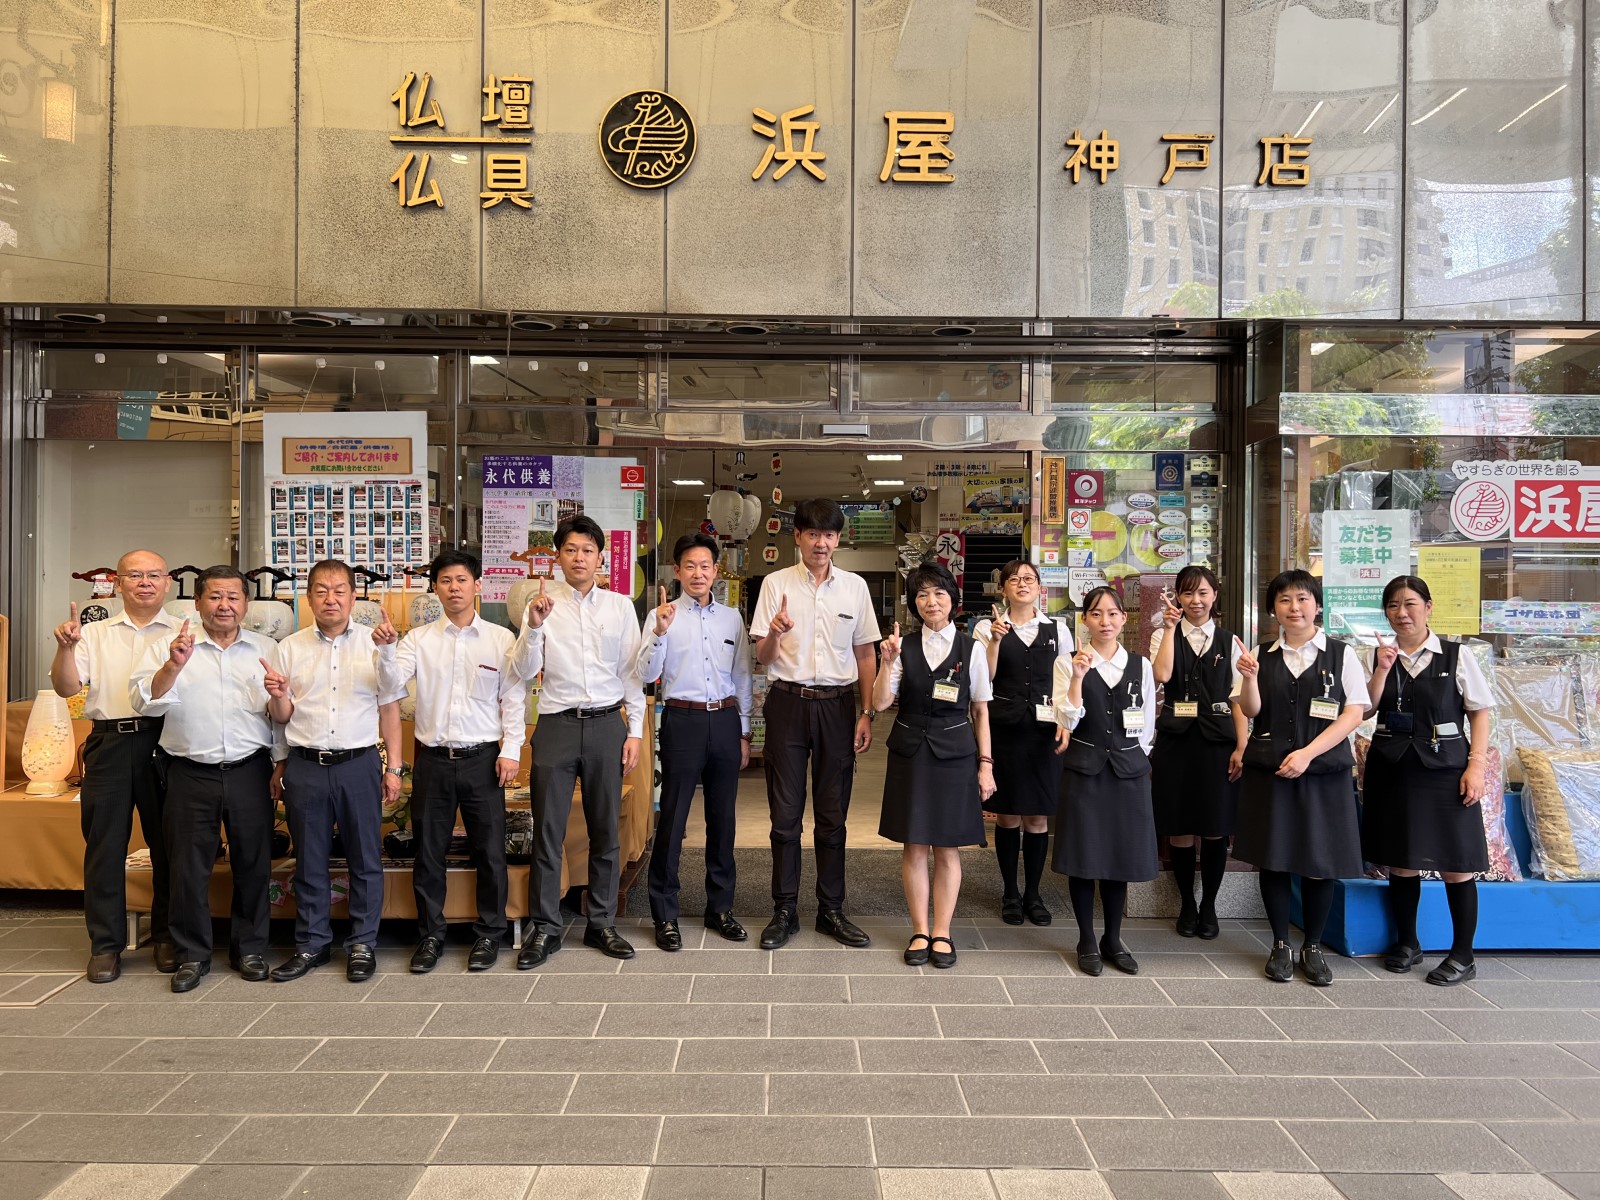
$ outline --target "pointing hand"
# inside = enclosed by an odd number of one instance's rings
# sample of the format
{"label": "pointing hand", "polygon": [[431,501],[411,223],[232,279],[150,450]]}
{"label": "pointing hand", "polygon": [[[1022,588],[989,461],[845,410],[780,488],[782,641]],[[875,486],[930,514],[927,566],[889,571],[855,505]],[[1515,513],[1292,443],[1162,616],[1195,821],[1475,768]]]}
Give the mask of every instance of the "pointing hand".
{"label": "pointing hand", "polygon": [[779,608],[772,618],[769,627],[771,632],[781,635],[791,631],[794,627],[794,622],[787,612],[787,594],[782,597]]}
{"label": "pointing hand", "polygon": [[194,645],[194,637],[190,630],[190,621],[185,618],[178,633],[174,638],[169,649],[169,659],[173,665],[181,670],[193,653]]}
{"label": "pointing hand", "polygon": [[71,649],[76,646],[82,637],[82,628],[79,618],[77,604],[74,602],[69,604],[69,619],[56,627],[53,632],[55,638],[60,646]]}
{"label": "pointing hand", "polygon": [[392,624],[386,610],[381,620],[372,632],[372,639],[375,644],[382,646],[394,645],[399,639],[398,632]]}
{"label": "pointing hand", "polygon": [[286,697],[288,690],[286,677],[272,668],[265,658],[258,659],[264,670],[263,684],[268,694],[274,698],[281,699]]}
{"label": "pointing hand", "polygon": [[1375,657],[1375,669],[1382,671],[1387,671],[1392,668],[1398,656],[1398,650],[1397,643],[1393,641],[1386,643],[1381,634],[1376,634],[1377,646]]}
{"label": "pointing hand", "polygon": [[554,608],[554,598],[547,594],[545,577],[540,577],[538,595],[529,603],[525,616],[525,623],[532,628],[536,629],[540,628]]}
{"label": "pointing hand", "polygon": [[891,663],[899,657],[901,646],[901,637],[899,623],[895,622],[893,626],[893,634],[881,642],[881,649],[883,660],[887,663]]}
{"label": "pointing hand", "polygon": [[1234,641],[1240,652],[1235,667],[1242,676],[1249,678],[1256,678],[1259,668],[1259,664],[1257,659],[1245,646],[1241,639],[1235,634]]}
{"label": "pointing hand", "polygon": [[991,628],[992,634],[995,639],[1003,638],[1011,631],[1012,627],[999,605],[992,605],[992,615]]}
{"label": "pointing hand", "polygon": [[655,636],[660,637],[666,634],[676,615],[676,606],[667,599],[667,590],[664,586],[658,588],[659,598],[659,605],[655,611],[656,619],[654,629]]}

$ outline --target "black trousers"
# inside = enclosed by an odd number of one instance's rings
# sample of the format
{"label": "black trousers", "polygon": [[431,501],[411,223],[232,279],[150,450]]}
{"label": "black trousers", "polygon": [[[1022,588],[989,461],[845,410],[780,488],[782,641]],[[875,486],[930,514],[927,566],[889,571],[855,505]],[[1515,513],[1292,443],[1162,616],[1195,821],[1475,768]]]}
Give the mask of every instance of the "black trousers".
{"label": "black trousers", "polygon": [[736,707],[711,712],[665,707],[660,728],[661,805],[648,872],[648,887],[652,917],[657,923],[679,919],[679,861],[695,789],[703,786],[707,842],[705,856],[706,914],[732,911],[736,882],[734,857],[735,809],[742,751],[740,717]]}
{"label": "black trousers", "polygon": [[529,878],[529,911],[536,931],[559,936],[562,930],[560,872],[575,783],[582,781],[581,799],[589,838],[588,925],[596,930],[614,925],[620,873],[620,839],[618,826],[622,780],[621,757],[628,725],[620,712],[585,719],[568,712],[539,716],[532,738],[532,814],[536,840]]}
{"label": "black trousers", "polygon": [[847,817],[855,767],[854,735],[856,704],[853,690],[828,699],[806,699],[794,693],[772,687],[763,705],[767,731],[763,755],[768,789],[773,860],[772,895],[774,906],[797,906],[801,869],[800,841],[806,804],[806,771],[810,762],[818,904],[825,909],[843,909],[845,897],[844,865]]}
{"label": "black trousers", "polygon": [[296,950],[315,954],[332,943],[330,863],[332,831],[337,822],[348,864],[350,933],[345,945],[376,945],[384,888],[381,839],[382,810],[381,761],[375,746],[354,758],[328,767],[290,753],[284,779],[284,797],[295,853]]}
{"label": "black trousers", "polygon": [[268,894],[271,874],[271,836],[274,824],[274,806],[270,796],[271,759],[266,750],[228,770],[179,757],[168,757],[163,831],[171,860],[170,930],[181,962],[209,961],[213,950],[209,887],[220,841],[219,830],[226,830],[233,884],[230,943],[240,955],[264,955],[268,949],[270,910]]}
{"label": "black trousers", "polygon": [[504,790],[497,781],[497,748],[484,749],[470,758],[453,759],[429,746],[419,746],[413,770],[413,788],[410,807],[415,838],[414,889],[420,935],[444,939],[447,930],[444,914],[447,886],[445,859],[459,809],[466,830],[471,860],[475,869],[478,918],[473,927],[475,937],[502,940],[507,928],[506,804]]}
{"label": "black trousers", "polygon": [[126,862],[135,811],[150,851],[153,876],[151,931],[154,941],[169,940],[169,864],[163,834],[163,791],[153,758],[162,729],[162,719],[141,718],[139,731],[126,733],[95,730],[88,735],[84,749],[85,775],[80,791],[81,828],[85,842],[84,885],[86,923],[94,955],[119,951],[126,945]]}

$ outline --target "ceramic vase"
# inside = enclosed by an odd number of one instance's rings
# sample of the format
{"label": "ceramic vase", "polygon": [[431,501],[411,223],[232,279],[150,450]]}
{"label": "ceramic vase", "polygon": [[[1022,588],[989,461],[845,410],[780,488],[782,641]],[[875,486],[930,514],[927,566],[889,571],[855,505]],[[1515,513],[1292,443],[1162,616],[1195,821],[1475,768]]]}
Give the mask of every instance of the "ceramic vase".
{"label": "ceramic vase", "polygon": [[53,796],[68,791],[66,781],[75,760],[76,744],[66,700],[51,690],[41,690],[36,695],[23,737],[21,752],[22,767],[29,780],[25,793],[30,795]]}

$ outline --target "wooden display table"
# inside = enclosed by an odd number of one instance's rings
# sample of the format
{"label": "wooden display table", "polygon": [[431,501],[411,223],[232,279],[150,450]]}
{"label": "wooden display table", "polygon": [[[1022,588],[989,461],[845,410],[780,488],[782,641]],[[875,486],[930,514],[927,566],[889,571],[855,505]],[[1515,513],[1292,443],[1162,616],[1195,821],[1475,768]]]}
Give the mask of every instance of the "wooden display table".
{"label": "wooden display table", "polygon": [[[76,787],[56,798],[25,795],[25,781],[8,785],[0,796],[0,888],[51,890],[83,890],[83,864],[85,845],[81,829],[81,811]],[[130,849],[141,849],[147,846],[135,813]]]}

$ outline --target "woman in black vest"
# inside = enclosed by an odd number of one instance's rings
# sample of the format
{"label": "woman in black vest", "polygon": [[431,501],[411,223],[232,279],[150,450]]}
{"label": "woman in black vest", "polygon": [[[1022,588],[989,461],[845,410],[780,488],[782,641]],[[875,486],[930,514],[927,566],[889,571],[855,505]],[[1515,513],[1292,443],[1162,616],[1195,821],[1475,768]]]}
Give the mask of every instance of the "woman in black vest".
{"label": "woman in black vest", "polygon": [[[1119,937],[1129,882],[1151,881],[1159,871],[1147,755],[1154,732],[1155,687],[1149,661],[1119,646],[1127,614],[1115,589],[1101,586],[1085,595],[1082,614],[1091,643],[1056,669],[1055,704],[1060,722],[1063,771],[1052,869],[1069,876],[1069,893],[1079,929],[1078,968],[1088,975],[1100,976],[1105,960],[1127,974],[1138,974],[1138,964]],[[1094,891],[1098,881],[1105,923],[1105,935],[1096,943],[1093,920]]]}
{"label": "woman in black vest", "polygon": [[[1056,660],[1070,660],[1074,646],[1066,622],[1038,612],[1041,587],[1037,571],[1028,559],[1012,559],[999,570],[1005,609],[995,605],[993,620],[979,621],[973,636],[985,647],[995,695],[990,707],[990,726],[994,749],[996,791],[983,807],[996,815],[995,846],[1003,887],[1000,914],[1007,924],[1021,925],[1025,918],[1040,927],[1051,924],[1051,912],[1041,899],[1040,886],[1048,852],[1048,819],[1058,807],[1061,772],[1054,753],[1057,727],[1052,700]],[[1022,888],[1017,887],[1019,852],[1024,874]]]}
{"label": "woman in black vest", "polygon": [[1269,979],[1286,983],[1294,974],[1294,957],[1287,941],[1294,875],[1301,876],[1303,942],[1299,961],[1305,978],[1315,986],[1328,987],[1333,976],[1321,949],[1321,937],[1335,895],[1335,879],[1362,875],[1363,865],[1352,775],[1354,761],[1349,739],[1367,708],[1366,675],[1354,652],[1320,630],[1321,592],[1319,581],[1303,570],[1281,572],[1269,585],[1268,598],[1281,632],[1277,640],[1254,655],[1242,653],[1237,663],[1240,707],[1254,722],[1245,754],[1234,856],[1258,867],[1261,893],[1275,940],[1264,970]]}
{"label": "woman in black vest", "polygon": [[1473,948],[1478,909],[1475,873],[1488,869],[1488,856],[1479,804],[1485,789],[1484,768],[1492,694],[1475,660],[1455,642],[1444,643],[1427,627],[1432,605],[1426,582],[1405,574],[1387,583],[1382,602],[1396,642],[1387,644],[1380,639],[1368,695],[1377,708],[1377,724],[1365,774],[1362,838],[1366,859],[1389,867],[1389,893],[1398,941],[1383,963],[1390,971],[1407,972],[1422,959],[1416,927],[1423,869],[1441,872],[1454,929],[1449,955],[1425,977],[1429,984],[1452,986],[1476,978]]}
{"label": "woman in black vest", "polygon": [[[1229,838],[1234,831],[1243,754],[1249,729],[1243,714],[1228,700],[1238,677],[1233,666],[1244,647],[1237,637],[1214,621],[1218,582],[1211,569],[1191,564],[1178,573],[1175,582],[1176,601],[1164,595],[1163,625],[1152,632],[1150,646],[1153,677],[1163,688],[1163,700],[1156,719],[1157,734],[1151,757],[1153,795],[1158,836],[1167,836],[1174,879],[1181,899],[1176,929],[1180,936],[1215,940],[1221,932],[1214,905],[1226,870]],[[1202,896],[1197,910],[1193,893],[1197,837],[1200,841]]]}
{"label": "woman in black vest", "polygon": [[[888,758],[879,835],[903,844],[902,880],[914,931],[903,957],[909,966],[953,967],[957,957],[949,932],[961,882],[960,846],[985,844],[982,802],[995,792],[986,708],[992,695],[986,657],[973,639],[950,623],[959,600],[959,587],[946,567],[927,563],[910,571],[905,590],[923,623],[920,635],[902,641],[898,624],[881,646],[883,662],[874,686],[873,708],[883,711],[899,696],[899,708],[887,741]],[[930,937],[928,857],[933,855],[932,918]]]}

